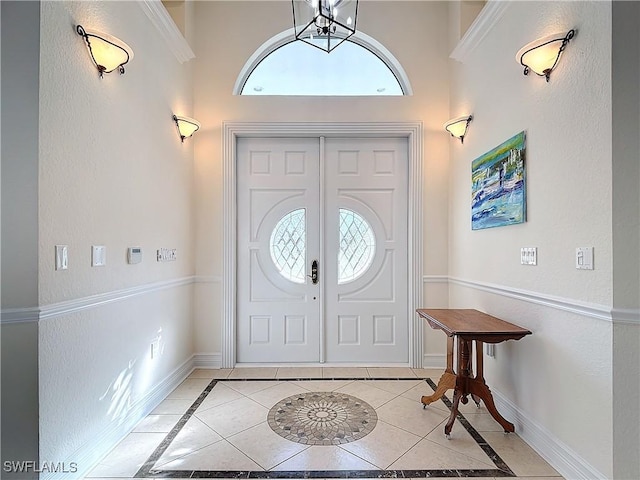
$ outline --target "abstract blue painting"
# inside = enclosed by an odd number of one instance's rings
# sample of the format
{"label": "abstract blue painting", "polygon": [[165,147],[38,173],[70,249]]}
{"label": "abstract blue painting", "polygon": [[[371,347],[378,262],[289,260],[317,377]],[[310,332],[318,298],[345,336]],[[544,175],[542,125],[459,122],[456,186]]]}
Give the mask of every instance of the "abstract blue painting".
{"label": "abstract blue painting", "polygon": [[507,225],[523,223],[526,219],[525,175],[525,133],[524,130],[472,162],[472,230],[476,230]]}

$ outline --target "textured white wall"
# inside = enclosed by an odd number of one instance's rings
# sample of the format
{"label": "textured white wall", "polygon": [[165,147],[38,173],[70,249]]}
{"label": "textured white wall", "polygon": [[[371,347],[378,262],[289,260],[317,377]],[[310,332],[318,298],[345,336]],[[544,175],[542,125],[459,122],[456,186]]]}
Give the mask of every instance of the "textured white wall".
{"label": "textured white wall", "polygon": [[[193,143],[181,143],[171,114],[192,115],[191,77],[190,64],[181,65],[136,2],[42,2],[41,14],[39,198],[39,302],[45,308],[61,302],[85,299],[89,296],[193,276],[194,270],[193,233]],[[79,461],[89,447],[95,448],[88,460],[94,460],[110,446],[99,442],[107,432],[113,432],[125,419],[128,412],[193,354],[192,308],[193,290],[192,284],[157,290],[111,303],[42,319],[39,334],[40,392],[40,448],[42,461]],[[75,33],[75,24],[115,35],[130,45],[135,55],[122,77],[115,72],[100,79],[82,38]],[[54,244],[69,245],[69,270],[54,271]],[[108,263],[103,267],[91,267],[91,245],[106,245]],[[155,250],[162,247],[177,248],[178,260],[170,263],[156,263]],[[130,245],[143,247],[143,262],[134,266],[126,263],[126,250]],[[150,346],[159,336],[161,354],[150,360]],[[118,410],[112,397],[122,393],[128,401]],[[116,392],[116,379],[130,377],[130,383]],[[90,465],[79,465],[80,472]]]}
{"label": "textured white wall", "polygon": [[[448,119],[447,42],[447,2],[362,2],[359,7],[357,28],[382,43],[402,64],[410,80],[415,95],[408,97],[361,97],[357,98],[232,96],[233,86],[246,61],[259,47],[273,36],[291,28],[291,3],[287,1],[267,2],[221,2],[196,2],[196,38],[194,50],[198,59],[195,68],[194,95],[195,115],[204,125],[196,140],[195,156],[197,204],[197,274],[206,278],[222,276],[222,230],[233,226],[222,224],[222,195],[221,126],[223,121],[244,122],[310,121],[339,122],[377,121],[382,122],[424,121],[424,193],[425,231],[424,274],[446,275],[447,227],[446,217],[448,137],[440,126]],[[220,331],[220,284],[215,281],[198,285],[196,326],[198,333],[196,351],[201,352],[220,352],[220,340],[207,332]],[[425,303],[431,306],[446,301],[438,285],[426,284],[425,289]],[[444,341],[436,338],[435,343],[440,353],[444,353]],[[435,333],[427,332],[427,342]]]}
{"label": "textured white wall", "polygon": [[[638,28],[640,21],[640,2],[614,2],[612,9],[613,44],[612,49],[613,156],[613,254],[614,313],[635,312],[637,320],[640,310],[640,89],[640,35]],[[640,323],[615,325],[613,335],[613,452],[614,459],[613,478],[640,478],[640,367]]]}
{"label": "textured white wall", "polygon": [[[2,309],[38,306],[37,268],[38,264],[38,141],[39,35],[29,34],[37,25],[39,20],[39,2],[26,3],[2,2],[2,65],[4,72],[2,80],[2,143],[1,147],[2,167],[2,284]],[[20,49],[11,47],[17,44],[21,45]]]}
{"label": "textured white wall", "polygon": [[[449,273],[452,277],[514,288],[599,306],[604,310],[612,306],[612,283],[611,28],[611,5],[607,2],[510,2],[502,18],[477,46],[465,64],[452,62],[452,115],[474,114],[464,145],[452,146]],[[612,327],[610,322],[504,297],[453,284],[450,290],[450,306],[475,308],[527,327],[534,335],[496,346],[496,359],[485,362],[488,383],[555,437],[608,478],[612,473],[612,402],[611,397]],[[527,223],[472,232],[470,224],[471,161],[523,129],[527,135]],[[578,31],[548,83],[536,76],[524,77],[514,55],[522,45],[546,35],[571,29]],[[575,270],[574,252],[577,246],[594,246],[595,271]],[[520,247],[538,246],[538,266],[520,266],[519,258]]]}
{"label": "textured white wall", "polygon": [[[38,305],[38,114],[39,77],[38,72],[40,50],[38,30],[40,15],[38,2],[1,2],[2,34],[2,140],[1,144],[2,196],[2,260],[1,303],[4,318],[5,309],[32,309]],[[4,324],[0,327],[1,337],[1,447],[2,461],[38,460],[38,324],[34,321],[22,324]],[[34,472],[13,474],[14,478],[37,478]]]}

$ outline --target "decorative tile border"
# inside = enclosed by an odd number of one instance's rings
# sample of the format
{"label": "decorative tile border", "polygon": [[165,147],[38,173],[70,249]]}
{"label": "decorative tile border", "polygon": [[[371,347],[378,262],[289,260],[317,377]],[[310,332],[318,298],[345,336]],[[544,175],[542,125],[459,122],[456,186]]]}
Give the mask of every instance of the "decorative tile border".
{"label": "decorative tile border", "polygon": [[[310,471],[213,471],[191,470],[167,470],[153,469],[154,466],[218,382],[271,381],[285,382],[298,381],[325,381],[333,379],[319,378],[279,379],[216,379],[212,380],[137,472],[134,478],[201,478],[250,479],[327,479],[332,478],[359,479],[382,478],[485,477],[515,477],[514,473],[486,441],[471,425],[459,411],[456,417],[462,425],[496,466],[496,469],[456,469],[434,470],[348,470]],[[415,378],[341,378],[339,380],[365,381],[370,380],[417,380]],[[452,405],[447,397],[443,396],[442,401],[450,410]],[[424,379],[430,387],[435,390],[436,386],[431,378]]]}

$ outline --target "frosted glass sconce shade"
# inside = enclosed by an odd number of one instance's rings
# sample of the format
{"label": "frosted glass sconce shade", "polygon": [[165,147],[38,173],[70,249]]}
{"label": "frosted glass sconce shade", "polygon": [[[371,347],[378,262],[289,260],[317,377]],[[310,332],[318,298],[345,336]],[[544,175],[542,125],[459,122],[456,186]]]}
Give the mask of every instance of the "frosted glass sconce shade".
{"label": "frosted glass sconce shade", "polygon": [[444,129],[450,133],[452,137],[460,138],[462,144],[469,124],[473,118],[471,115],[467,115],[450,120],[444,124]]}
{"label": "frosted glass sconce shade", "polygon": [[192,118],[182,116],[178,116],[174,115],[173,119],[178,129],[182,142],[184,142],[184,139],[190,137],[200,128],[201,124],[196,120]]}
{"label": "frosted glass sconce shade", "polygon": [[357,0],[292,0],[295,38],[321,49],[328,53],[356,32]]}
{"label": "frosted glass sconce shade", "polygon": [[133,51],[128,45],[117,38],[113,36],[90,30],[84,29],[81,25],[77,25],[76,30],[79,35],[83,37],[86,43],[91,57],[102,79],[104,73],[109,73],[117,69],[123,75],[125,71],[124,66],[133,58]]}
{"label": "frosted glass sconce shade", "polygon": [[571,39],[575,36],[576,31],[572,29],[566,35],[560,34],[551,35],[540,39],[530,43],[521,48],[516,55],[516,60],[524,67],[524,75],[528,75],[529,70],[540,76],[544,76],[548,83],[550,74],[556,67],[562,53]]}

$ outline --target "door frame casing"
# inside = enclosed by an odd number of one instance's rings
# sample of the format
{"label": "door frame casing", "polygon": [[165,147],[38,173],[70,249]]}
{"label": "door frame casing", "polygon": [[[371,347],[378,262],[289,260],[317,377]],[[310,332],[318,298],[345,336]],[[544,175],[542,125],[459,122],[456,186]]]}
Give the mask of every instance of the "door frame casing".
{"label": "door frame casing", "polygon": [[363,123],[326,123],[322,122],[270,123],[223,122],[223,223],[226,227],[223,233],[223,253],[221,349],[221,368],[232,368],[236,365],[237,256],[236,151],[238,137],[349,137],[395,137],[407,139],[409,168],[408,177],[408,297],[410,320],[408,326],[408,341],[409,367],[421,369],[423,360],[423,324],[414,311],[422,306],[423,288],[422,282],[423,214],[422,162],[423,154],[423,127],[421,122]]}

